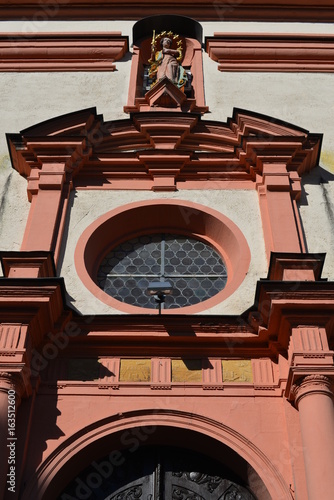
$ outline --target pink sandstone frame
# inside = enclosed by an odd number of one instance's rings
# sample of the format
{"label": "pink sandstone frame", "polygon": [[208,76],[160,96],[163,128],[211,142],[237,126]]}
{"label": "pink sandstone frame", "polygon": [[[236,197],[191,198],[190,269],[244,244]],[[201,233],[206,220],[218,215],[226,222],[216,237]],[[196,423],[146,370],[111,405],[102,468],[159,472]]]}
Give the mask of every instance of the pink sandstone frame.
{"label": "pink sandstone frame", "polygon": [[126,240],[139,235],[166,232],[178,233],[201,239],[217,249],[224,259],[227,269],[228,278],[226,286],[220,293],[200,304],[171,311],[166,310],[163,314],[193,314],[209,308],[219,303],[233,293],[242,282],[247,273],[251,257],[247,241],[237,226],[226,217],[216,211],[194,203],[177,200],[169,200],[161,199],[156,201],[134,203],[123,206],[106,214],[98,219],[86,229],[79,239],[75,253],[75,262],[77,273],[85,285],[96,297],[113,307],[127,313],[149,313],[153,311],[122,303],[103,293],[96,283],[96,276],[102,259],[111,248],[110,234],[112,234],[112,247],[116,246]]}

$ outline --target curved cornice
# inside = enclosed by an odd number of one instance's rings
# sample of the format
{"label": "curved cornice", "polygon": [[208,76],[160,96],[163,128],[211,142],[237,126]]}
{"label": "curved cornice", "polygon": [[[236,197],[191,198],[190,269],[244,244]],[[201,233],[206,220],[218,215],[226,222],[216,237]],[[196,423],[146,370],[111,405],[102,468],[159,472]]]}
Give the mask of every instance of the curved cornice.
{"label": "curved cornice", "polygon": [[162,171],[155,175],[171,175],[169,171],[177,158],[178,168],[173,174],[175,182],[196,181],[241,181],[254,183],[263,172],[263,165],[285,164],[289,173],[295,172],[299,175],[310,171],[318,162],[322,136],[284,122],[275,118],[240,109],[234,109],[233,116],[225,122],[203,120],[198,116],[175,112],[147,112],[134,114],[128,119],[105,122],[102,116],[97,114],[95,108],[89,108],[46,121],[24,130],[19,134],[7,134],[13,167],[22,175],[29,177],[28,191],[33,195],[38,189],[43,164],[63,165],[67,176],[73,177],[78,186],[110,186],[111,181],[124,182],[129,180],[146,181],[142,188],[149,189],[152,181],[152,168]]}

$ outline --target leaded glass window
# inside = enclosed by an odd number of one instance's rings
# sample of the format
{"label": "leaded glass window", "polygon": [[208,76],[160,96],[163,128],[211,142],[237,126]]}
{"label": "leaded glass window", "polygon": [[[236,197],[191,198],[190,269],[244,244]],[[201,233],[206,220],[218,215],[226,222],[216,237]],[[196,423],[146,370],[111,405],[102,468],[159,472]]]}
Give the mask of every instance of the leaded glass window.
{"label": "leaded glass window", "polygon": [[193,305],[203,301],[215,295],[225,287],[227,279],[226,267],[220,255],[210,246],[202,241],[176,234],[150,234],[134,238],[119,245],[106,255],[99,268],[97,279],[99,287],[112,297],[122,302],[136,306],[150,308],[158,307],[153,297],[146,294],[150,281],[169,281],[173,287],[173,291],[171,295],[166,296],[164,307],[168,309],[178,308]]}

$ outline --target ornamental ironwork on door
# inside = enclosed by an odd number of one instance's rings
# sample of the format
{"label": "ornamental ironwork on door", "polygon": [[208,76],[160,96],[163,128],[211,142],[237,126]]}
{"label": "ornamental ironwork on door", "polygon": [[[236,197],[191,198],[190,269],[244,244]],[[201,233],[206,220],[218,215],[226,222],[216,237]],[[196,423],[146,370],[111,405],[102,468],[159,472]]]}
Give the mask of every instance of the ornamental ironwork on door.
{"label": "ornamental ironwork on door", "polygon": [[[111,470],[107,465],[108,457],[92,462],[92,466],[83,471],[80,476],[70,483],[60,496],[60,500],[67,500],[78,498],[78,494],[84,494],[85,499],[96,500],[234,500],[255,500],[254,496],[245,485],[240,484],[237,475],[227,468],[205,456],[188,450],[168,447],[143,447],[135,452],[123,452],[119,460],[120,465],[112,468],[112,472],[108,475]],[[99,470],[101,475],[100,482],[98,478]]]}

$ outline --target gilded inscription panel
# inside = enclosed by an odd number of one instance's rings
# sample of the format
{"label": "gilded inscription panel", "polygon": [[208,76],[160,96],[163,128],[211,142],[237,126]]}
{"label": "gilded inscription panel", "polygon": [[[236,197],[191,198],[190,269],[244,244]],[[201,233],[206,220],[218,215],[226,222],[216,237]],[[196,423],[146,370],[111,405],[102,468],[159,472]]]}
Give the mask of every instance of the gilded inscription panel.
{"label": "gilded inscription panel", "polygon": [[119,382],[149,382],[151,379],[151,359],[121,359],[120,364],[120,371]]}
{"label": "gilded inscription panel", "polygon": [[253,376],[252,369],[251,360],[222,360],[223,382],[248,382],[253,383]]}
{"label": "gilded inscription panel", "polygon": [[172,359],[172,382],[202,382],[202,360],[200,359],[185,360],[177,359]]}

